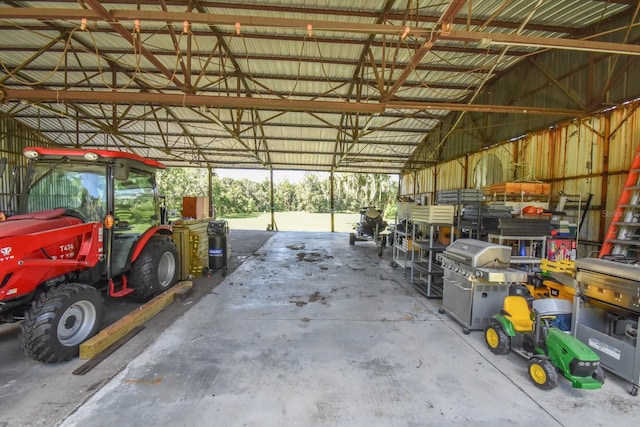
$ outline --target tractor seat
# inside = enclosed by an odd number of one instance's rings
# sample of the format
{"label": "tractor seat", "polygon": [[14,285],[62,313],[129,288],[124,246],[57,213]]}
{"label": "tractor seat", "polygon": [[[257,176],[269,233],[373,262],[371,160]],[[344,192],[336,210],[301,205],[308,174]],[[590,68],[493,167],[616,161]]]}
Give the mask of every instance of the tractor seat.
{"label": "tractor seat", "polygon": [[502,313],[512,322],[514,329],[518,332],[531,332],[533,328],[533,321],[531,318],[531,314],[526,299],[521,296],[514,296],[505,296]]}

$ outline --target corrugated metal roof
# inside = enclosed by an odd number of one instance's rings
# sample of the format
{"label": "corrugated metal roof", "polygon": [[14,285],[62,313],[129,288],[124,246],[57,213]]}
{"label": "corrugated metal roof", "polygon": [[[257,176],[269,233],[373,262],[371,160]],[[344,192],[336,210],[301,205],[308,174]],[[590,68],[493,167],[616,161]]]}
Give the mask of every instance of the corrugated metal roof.
{"label": "corrugated metal roof", "polygon": [[[579,39],[587,52],[570,54],[576,71],[593,59],[590,55],[591,41],[611,19],[619,29],[602,36],[620,48],[619,58],[631,50],[630,45],[621,41],[636,5],[624,0],[568,0],[564,2],[519,0],[448,1],[428,0],[419,2],[300,0],[186,2],[65,0],[40,2],[0,2],[0,88],[3,98],[0,113],[11,116],[58,144],[121,149],[156,158],[170,165],[289,169],[344,172],[397,173],[414,164],[408,161],[423,141],[450,117],[473,110],[481,92],[492,103],[479,111],[504,108],[517,110],[508,89],[495,90],[501,97],[491,96],[491,87],[526,60],[549,50]],[[560,115],[572,103],[570,90],[564,90],[564,98],[538,96],[539,104],[530,106],[550,109],[547,114]],[[533,69],[541,85],[564,77],[547,75],[553,71]],[[551,48],[529,43],[531,37],[551,41]],[[443,21],[451,22],[451,28],[439,26]],[[475,129],[457,129],[472,134]]]}

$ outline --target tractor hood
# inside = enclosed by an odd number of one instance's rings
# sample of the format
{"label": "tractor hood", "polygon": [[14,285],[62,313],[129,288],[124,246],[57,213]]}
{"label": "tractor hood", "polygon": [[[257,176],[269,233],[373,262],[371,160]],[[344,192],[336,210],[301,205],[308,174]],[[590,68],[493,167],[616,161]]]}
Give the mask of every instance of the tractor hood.
{"label": "tractor hood", "polygon": [[80,219],[70,216],[65,215],[66,209],[61,208],[57,209],[8,217],[6,221],[0,223],[0,238],[24,235],[64,227],[81,223]]}

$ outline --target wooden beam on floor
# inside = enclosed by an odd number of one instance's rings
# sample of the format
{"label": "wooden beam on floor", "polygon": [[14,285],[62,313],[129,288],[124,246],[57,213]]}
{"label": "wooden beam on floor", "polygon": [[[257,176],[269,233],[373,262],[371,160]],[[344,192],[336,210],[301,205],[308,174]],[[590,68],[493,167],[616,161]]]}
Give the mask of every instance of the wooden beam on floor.
{"label": "wooden beam on floor", "polygon": [[93,337],[81,344],[79,357],[82,359],[88,359],[92,358],[106,349],[135,328],[146,322],[172,303],[175,299],[176,294],[185,292],[193,286],[192,281],[185,281],[177,284],[175,286],[141,306],[106,328]]}

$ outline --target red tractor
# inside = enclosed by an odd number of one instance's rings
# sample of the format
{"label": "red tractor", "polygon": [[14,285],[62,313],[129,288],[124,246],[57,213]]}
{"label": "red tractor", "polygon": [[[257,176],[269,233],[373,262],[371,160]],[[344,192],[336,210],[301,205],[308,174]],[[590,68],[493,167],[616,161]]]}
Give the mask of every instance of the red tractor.
{"label": "red tractor", "polygon": [[7,216],[0,212],[0,323],[23,321],[20,337],[22,350],[34,360],[50,363],[68,360],[78,355],[80,344],[97,333],[101,329],[104,312],[103,296],[116,297],[130,296],[139,301],[146,301],[168,289],[177,282],[178,256],[176,247],[171,239],[172,229],[166,222],[157,191],[155,171],[166,167],[159,162],[128,153],[112,151],[41,148],[26,148],[23,153],[29,160],[25,182],[18,198],[18,214]]}

